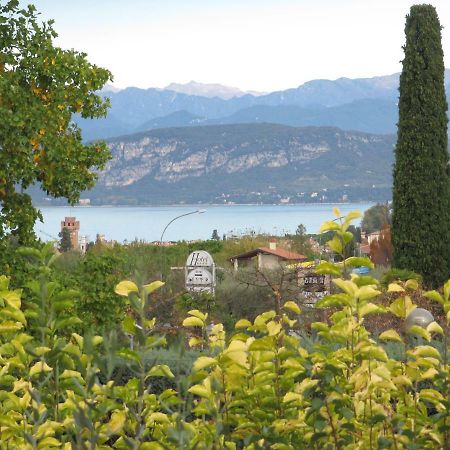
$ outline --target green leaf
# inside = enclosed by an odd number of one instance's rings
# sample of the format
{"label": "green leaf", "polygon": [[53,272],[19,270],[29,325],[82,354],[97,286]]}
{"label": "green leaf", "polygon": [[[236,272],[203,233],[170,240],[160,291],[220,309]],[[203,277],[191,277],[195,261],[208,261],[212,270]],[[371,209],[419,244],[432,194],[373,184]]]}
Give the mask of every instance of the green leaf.
{"label": "green leaf", "polygon": [[15,430],[21,429],[18,423],[10,417],[6,415],[0,415],[0,425],[3,429],[3,427],[8,428]]}
{"label": "green leaf", "polygon": [[21,310],[11,306],[11,305],[6,306],[8,307],[3,308],[0,312],[1,316],[7,317],[13,319],[18,322],[19,322],[24,325],[26,325],[26,319],[24,314]]}
{"label": "green leaf", "polygon": [[193,369],[194,371],[198,371],[203,369],[217,364],[217,360],[216,359],[211,357],[202,356],[198,358],[197,359],[193,365]]}
{"label": "green leaf", "polygon": [[41,252],[38,249],[29,247],[21,247],[17,249],[17,253],[23,256],[26,256],[36,260],[36,261],[40,261],[42,258]]}
{"label": "green leaf", "polygon": [[283,308],[291,311],[296,314],[300,314],[301,312],[301,310],[299,306],[293,301],[288,301],[284,303]]}
{"label": "green leaf", "polygon": [[350,211],[345,217],[344,221],[346,224],[350,224],[353,221],[359,219],[363,216],[361,212],[357,210],[353,210],[355,211]]}
{"label": "green leaf", "polygon": [[129,349],[124,348],[124,349],[119,350],[117,353],[118,356],[131,361],[141,364],[141,359],[138,353]]}
{"label": "green leaf", "polygon": [[363,317],[369,314],[378,313],[383,312],[383,309],[382,309],[378,306],[372,303],[367,303],[358,309],[359,317]]}
{"label": "green leaf", "polygon": [[316,308],[324,308],[337,307],[350,306],[352,303],[352,298],[347,294],[341,293],[339,294],[328,295],[318,300],[315,305]]}
{"label": "green leaf", "polygon": [[390,305],[389,310],[395,315],[400,318],[405,319],[416,307],[408,296],[400,297],[397,299]]}
{"label": "green leaf", "polygon": [[435,348],[429,345],[422,345],[416,347],[411,351],[415,356],[427,358],[434,358],[438,360],[441,360],[441,356],[438,350]]}
{"label": "green leaf", "polygon": [[352,281],[359,287],[366,286],[376,286],[380,283],[379,282],[378,280],[371,276],[363,275],[357,275],[353,273],[352,272],[351,276]]}
{"label": "green leaf", "polygon": [[[240,366],[245,367],[246,367],[247,363],[247,353],[244,351],[228,351],[225,353],[227,357]],[[232,343],[235,342],[242,342],[240,341],[232,341]]]}
{"label": "green leaf", "polygon": [[341,213],[339,208],[335,207],[333,207],[332,210],[333,214],[335,215],[336,219],[340,219],[341,217]]}
{"label": "green leaf", "polygon": [[382,293],[371,286],[366,285],[361,287],[357,290],[357,294],[359,299],[365,301],[369,300],[378,296]]}
{"label": "green leaf", "polygon": [[383,332],[379,335],[379,339],[381,340],[392,341],[403,342],[403,341],[399,334],[393,329],[391,329],[384,332]]}
{"label": "green leaf", "polygon": [[109,435],[114,434],[116,434],[121,431],[125,424],[126,420],[126,412],[124,411],[114,411],[111,416],[111,418],[107,425],[107,431]]}
{"label": "green leaf", "polygon": [[188,314],[195,317],[199,318],[202,322],[205,322],[207,318],[207,314],[205,314],[198,310],[191,310],[187,312],[189,313]]}
{"label": "green leaf", "polygon": [[125,317],[122,323],[123,330],[127,333],[133,335],[135,335],[135,322],[133,318],[129,316]]}
{"label": "green leaf", "polygon": [[184,320],[182,324],[185,327],[202,327],[204,326],[204,322],[200,319],[197,317],[189,317],[185,319]]}
{"label": "green leaf", "polygon": [[283,403],[297,402],[301,402],[303,398],[304,397],[300,394],[293,392],[289,392],[285,394],[283,398]]}
{"label": "green leaf", "polygon": [[158,423],[165,423],[169,424],[171,422],[170,421],[166,414],[159,412],[154,412],[148,416],[148,422],[149,424]]}
{"label": "green leaf", "polygon": [[444,303],[444,299],[437,291],[433,290],[431,291],[425,292],[423,295],[428,298],[441,304],[442,306]]}
{"label": "green leaf", "polygon": [[165,448],[160,444],[156,442],[144,442],[139,446],[139,450],[165,450]]}
{"label": "green leaf", "polygon": [[39,361],[32,366],[29,371],[29,376],[32,377],[33,375],[38,374],[44,372],[49,372],[53,370],[48,364],[43,361]]}
{"label": "green leaf", "polygon": [[431,340],[431,336],[429,332],[420,326],[418,325],[414,325],[410,327],[407,330],[409,334],[415,334],[429,341]]}
{"label": "green leaf", "polygon": [[9,287],[9,278],[4,275],[0,275],[0,291],[7,291]]}
{"label": "green leaf", "polygon": [[405,290],[404,288],[396,283],[389,283],[389,284],[387,292],[404,292]]}
{"label": "green leaf", "polygon": [[251,322],[246,319],[241,319],[236,322],[235,327],[236,329],[247,328],[251,326],[252,326]]}
{"label": "green leaf", "polygon": [[363,355],[365,359],[373,359],[385,362],[388,360],[387,354],[383,348],[374,345],[370,345],[360,349],[361,354]]}
{"label": "green leaf", "polygon": [[116,286],[115,291],[116,294],[127,297],[130,293],[134,292],[138,293],[139,292],[138,288],[135,283],[126,280],[121,282]]}
{"label": "green leaf", "polygon": [[84,382],[84,380],[80,372],[72,370],[65,369],[61,375],[60,374],[60,379],[75,378],[81,381],[82,382]]}
{"label": "green leaf", "polygon": [[68,317],[70,318],[58,319],[56,321],[54,327],[55,330],[58,330],[66,328],[72,326],[77,325],[82,323],[81,319],[77,317]]}
{"label": "green leaf", "polygon": [[211,393],[205,386],[197,384],[189,388],[188,391],[189,392],[200,397],[208,399],[211,395]]}
{"label": "green leaf", "polygon": [[304,393],[314,387],[319,383],[319,380],[318,379],[314,379],[306,378],[297,386],[296,391],[300,393]]}
{"label": "green leaf", "polygon": [[203,339],[197,338],[198,337],[194,337],[190,338],[190,339],[188,343],[190,348],[191,347],[192,347],[203,344],[204,343]]}
{"label": "green leaf", "polygon": [[410,279],[406,281],[405,286],[407,289],[416,290],[419,288],[419,284],[417,280],[413,279]]}
{"label": "green leaf", "polygon": [[16,309],[17,309],[21,308],[21,304],[20,291],[9,291],[5,292],[1,292],[0,297],[4,299],[6,302],[8,304]]}
{"label": "green leaf", "polygon": [[95,346],[99,345],[103,343],[103,337],[101,336],[96,335],[92,337],[91,342],[93,346]]}
{"label": "green leaf", "polygon": [[39,357],[51,351],[52,349],[48,347],[44,346],[40,346],[35,348],[34,347],[33,353],[37,356]]}
{"label": "green leaf", "polygon": [[327,274],[335,276],[341,276],[342,272],[342,270],[338,265],[328,262],[322,262],[315,267],[315,272],[318,274]]}
{"label": "green leaf", "polygon": [[274,336],[279,334],[281,330],[281,323],[276,321],[271,321],[266,324],[269,336]]}
{"label": "green leaf", "polygon": [[339,237],[335,235],[331,240],[327,242],[327,246],[335,253],[341,255],[343,252],[343,243]]}
{"label": "green leaf", "polygon": [[161,281],[158,280],[143,286],[143,289],[144,291],[147,295],[153,292],[162,287],[165,283]]}
{"label": "green leaf", "polygon": [[443,335],[444,333],[443,329],[442,328],[437,322],[433,321],[427,326],[426,330],[430,333],[437,333]]}
{"label": "green leaf", "polygon": [[147,377],[164,377],[172,379],[175,378],[175,377],[168,365],[161,364],[163,365],[156,365],[152,367],[149,371],[147,375]]}
{"label": "green leaf", "polygon": [[443,288],[444,296],[445,300],[448,301],[450,300],[450,278],[444,285],[444,290]]}
{"label": "green leaf", "polygon": [[357,288],[356,284],[349,280],[345,280],[340,278],[333,279],[333,283],[337,285],[339,288],[352,297],[355,297],[358,291],[358,286]]}
{"label": "green leaf", "polygon": [[422,389],[419,393],[420,400],[421,399],[423,399],[435,404],[436,403],[442,402],[444,399],[443,395],[439,392],[433,389]]}
{"label": "green leaf", "polygon": [[373,263],[369,258],[363,257],[350,257],[345,260],[345,265],[348,267],[359,267],[363,266],[371,269],[375,268]]}
{"label": "green leaf", "polygon": [[323,233],[323,232],[340,230],[340,225],[338,224],[334,221],[327,221],[323,222],[320,228],[319,233]]}
{"label": "green leaf", "polygon": [[43,450],[55,447],[59,448],[61,444],[60,441],[53,437],[49,436],[46,437],[39,441],[39,443],[37,447],[38,450]]}
{"label": "green leaf", "polygon": [[0,323],[0,333],[5,333],[12,332],[20,330],[23,326],[20,322],[5,321]]}
{"label": "green leaf", "polygon": [[251,351],[269,351],[274,349],[274,345],[273,338],[269,336],[267,336],[260,338],[256,339],[250,344],[249,349]]}

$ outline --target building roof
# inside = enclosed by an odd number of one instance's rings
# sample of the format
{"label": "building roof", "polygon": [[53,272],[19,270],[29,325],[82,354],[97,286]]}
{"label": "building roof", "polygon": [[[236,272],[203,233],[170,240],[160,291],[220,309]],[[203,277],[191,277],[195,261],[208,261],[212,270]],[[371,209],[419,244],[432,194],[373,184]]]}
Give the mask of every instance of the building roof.
{"label": "building roof", "polygon": [[366,243],[368,244],[361,244],[360,246],[360,250],[361,254],[366,254],[366,255],[370,254],[370,244]]}
{"label": "building roof", "polygon": [[253,258],[254,257],[261,253],[273,255],[278,257],[284,260],[293,261],[304,261],[308,258],[303,255],[283,249],[271,249],[267,247],[262,247],[234,256],[230,258],[231,261],[236,260]]}

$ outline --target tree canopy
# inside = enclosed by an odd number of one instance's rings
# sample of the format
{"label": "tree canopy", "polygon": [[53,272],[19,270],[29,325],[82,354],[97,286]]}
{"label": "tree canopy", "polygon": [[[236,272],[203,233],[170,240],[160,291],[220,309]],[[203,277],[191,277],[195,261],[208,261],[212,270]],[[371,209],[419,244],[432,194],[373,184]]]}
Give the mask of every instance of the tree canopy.
{"label": "tree canopy", "polygon": [[96,93],[111,77],[111,72],[88,62],[86,54],[71,50],[64,50],[54,45],[53,41],[57,34],[54,30],[52,21],[42,23],[34,6],[21,9],[17,0],[12,0],[0,6],[0,231],[0,239],[10,233],[17,236],[22,244],[33,238],[33,226],[40,213],[32,204],[31,197],[24,191],[35,183],[51,196],[67,198],[70,203],[77,201],[81,192],[93,186],[96,178],[95,172],[103,167],[109,157],[109,151],[104,143],[94,143],[87,145],[83,143],[80,129],[72,121],[73,114],[78,113],[83,119],[106,116],[108,103]]}
{"label": "tree canopy", "polygon": [[405,53],[400,81],[398,136],[395,152],[392,235],[394,266],[401,269],[409,269],[421,274],[428,286],[436,287],[450,276],[450,178],[447,131],[447,105],[444,82],[444,65],[441,41],[441,27],[435,8],[430,5],[416,5],[411,7],[410,13],[407,17],[405,29],[406,38]]}
{"label": "tree canopy", "polygon": [[62,252],[66,252],[72,249],[72,243],[70,230],[66,227],[63,227],[63,228],[59,234],[60,240],[60,251]]}
{"label": "tree canopy", "polygon": [[391,213],[388,205],[379,203],[373,206],[364,212],[364,214],[361,225],[361,228],[364,232],[369,233],[379,231],[391,223]]}

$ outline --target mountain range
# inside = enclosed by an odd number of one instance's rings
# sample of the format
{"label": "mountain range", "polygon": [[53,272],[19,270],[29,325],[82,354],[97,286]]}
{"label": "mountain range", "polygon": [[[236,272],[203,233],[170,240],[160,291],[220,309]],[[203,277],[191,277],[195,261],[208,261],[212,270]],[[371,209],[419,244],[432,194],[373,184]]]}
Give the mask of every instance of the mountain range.
{"label": "mountain range", "polygon": [[84,196],[90,198],[92,204],[106,204],[261,203],[294,203],[298,202],[378,200],[390,198],[394,136],[347,131],[332,127],[292,127],[275,124],[232,124],[158,129],[108,140],[112,155],[112,159],[100,176],[96,187]]}
{"label": "mountain range", "polygon": [[[166,89],[115,88],[107,85],[100,94],[110,98],[112,107],[106,119],[98,120],[76,120],[82,129],[85,140],[106,139],[112,154],[112,159],[101,173],[94,189],[82,195],[95,204],[276,203],[356,201],[385,201],[391,198],[393,151],[398,113],[397,108],[399,73],[387,76],[361,79],[313,80],[294,89],[257,95],[222,86],[192,82],[185,85],[170,84]],[[33,192],[35,201],[43,200],[46,196],[41,192]],[[450,70],[446,70],[446,87],[449,91]]]}
{"label": "mountain range", "polygon": [[[347,129],[372,133],[394,133],[396,129],[399,74],[358,79],[340,78],[336,80],[313,80],[305,83],[296,88],[259,95],[245,93],[237,89],[217,85],[192,82],[184,85],[172,84],[163,89],[156,88],[142,89],[131,87],[119,90],[108,86],[101,94],[110,99],[112,106],[106,119],[92,120],[75,119],[83,131],[84,140],[90,140],[114,137],[150,129],[168,127],[210,125],[236,123],[274,123],[293,126],[335,126]],[[446,88],[450,90],[450,70],[446,70]]]}

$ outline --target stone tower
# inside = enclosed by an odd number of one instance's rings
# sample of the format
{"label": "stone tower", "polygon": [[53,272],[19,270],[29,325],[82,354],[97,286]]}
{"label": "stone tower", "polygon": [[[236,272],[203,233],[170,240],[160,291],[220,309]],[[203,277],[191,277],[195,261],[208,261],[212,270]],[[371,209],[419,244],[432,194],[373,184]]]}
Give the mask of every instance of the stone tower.
{"label": "stone tower", "polygon": [[63,228],[67,228],[68,229],[70,233],[70,237],[73,249],[78,249],[78,234],[80,227],[80,222],[76,220],[76,217],[65,217],[65,220],[61,222],[61,230],[62,232]]}

